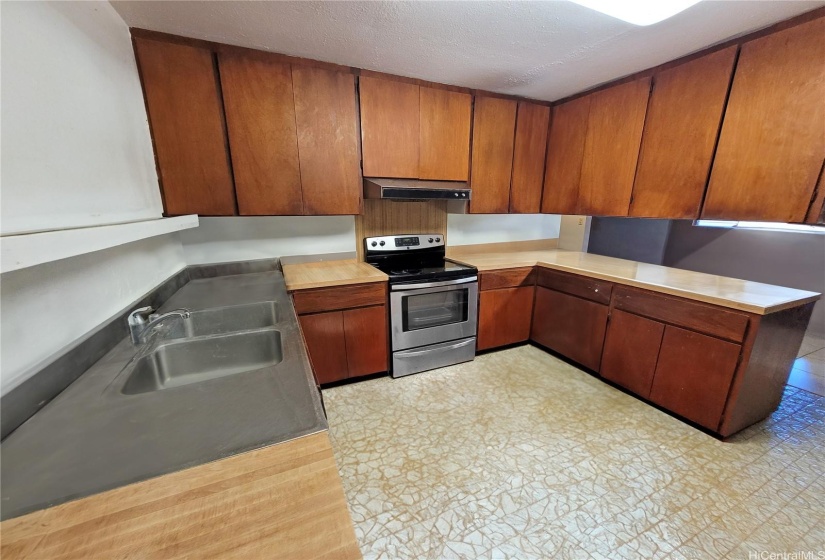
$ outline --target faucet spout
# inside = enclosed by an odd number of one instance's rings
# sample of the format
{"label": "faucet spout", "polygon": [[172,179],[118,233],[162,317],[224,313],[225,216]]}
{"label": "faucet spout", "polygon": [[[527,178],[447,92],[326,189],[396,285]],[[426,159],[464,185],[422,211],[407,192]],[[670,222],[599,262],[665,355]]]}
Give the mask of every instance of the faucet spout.
{"label": "faucet spout", "polygon": [[184,320],[190,318],[190,311],[184,308],[172,310],[166,313],[160,314],[153,314],[154,309],[148,306],[136,309],[130,313],[127,321],[130,331],[130,336],[133,344],[138,345],[142,343],[143,335],[150,329],[165,320],[171,317],[179,318]]}

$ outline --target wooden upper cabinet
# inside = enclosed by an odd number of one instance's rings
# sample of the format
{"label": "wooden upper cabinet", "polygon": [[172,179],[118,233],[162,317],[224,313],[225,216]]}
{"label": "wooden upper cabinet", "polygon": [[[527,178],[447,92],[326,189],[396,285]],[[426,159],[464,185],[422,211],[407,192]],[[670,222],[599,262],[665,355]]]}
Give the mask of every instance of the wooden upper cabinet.
{"label": "wooden upper cabinet", "polygon": [[821,18],[747,42],[741,48],[702,214],[707,219],[752,220],[784,222],[800,222],[805,220],[825,154],[825,44],[825,18]]}
{"label": "wooden upper cabinet", "polygon": [[135,38],[134,42],[147,106],[166,214],[234,215],[235,211],[235,195],[224,128],[219,88],[212,55],[209,50],[188,46]]}
{"label": "wooden upper cabinet", "polygon": [[629,208],[650,89],[650,77],[645,77],[601,90],[592,94],[579,187],[579,207],[576,213],[606,216],[627,216]]}
{"label": "wooden upper cabinet", "polygon": [[630,216],[681,219],[698,219],[719,131],[737,50],[736,45],[660,72],[653,77],[653,86],[644,126],[644,131],[630,210]]}
{"label": "wooden upper cabinet", "polygon": [[578,209],[579,187],[592,94],[553,107],[547,147],[545,174],[541,207],[541,213],[576,214]]}
{"label": "wooden upper cabinet", "polygon": [[550,107],[527,102],[518,102],[510,194],[509,213],[536,213],[540,211],[544,173],[548,131],[550,119]]}
{"label": "wooden upper cabinet", "polygon": [[471,181],[472,195],[469,209],[473,213],[507,213],[509,209],[510,187],[512,172],[517,105],[516,101],[490,97],[476,97],[473,120],[472,165]]}
{"label": "wooden upper cabinet", "polygon": [[811,201],[811,203],[807,213],[805,222],[811,224],[821,224],[825,223],[825,176],[825,160],[823,160],[823,164],[817,184],[815,197]]}
{"label": "wooden upper cabinet", "polygon": [[458,181],[467,181],[469,172],[470,133],[472,109],[472,98],[470,94],[426,87],[420,87],[419,98],[420,104],[419,151],[419,179]]}
{"label": "wooden upper cabinet", "polygon": [[363,159],[363,172],[366,177],[384,177],[417,178],[419,169],[419,85],[365,76],[360,79],[360,104]]}
{"label": "wooden upper cabinet", "polygon": [[293,65],[292,74],[304,210],[304,214],[317,215],[360,214],[362,207],[363,189],[361,176],[355,77],[351,74],[307,66]]}
{"label": "wooden upper cabinet", "polygon": [[244,56],[232,53],[219,53],[219,65],[239,213],[243,215],[300,215],[303,210],[291,66],[259,57]]}

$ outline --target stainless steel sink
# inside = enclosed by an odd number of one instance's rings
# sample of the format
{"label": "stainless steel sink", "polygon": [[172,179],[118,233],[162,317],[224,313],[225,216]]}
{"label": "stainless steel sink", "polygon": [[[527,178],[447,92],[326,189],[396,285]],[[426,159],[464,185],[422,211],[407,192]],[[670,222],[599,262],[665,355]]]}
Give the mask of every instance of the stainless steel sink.
{"label": "stainless steel sink", "polygon": [[277,303],[273,301],[266,302],[244,305],[221,307],[192,312],[188,320],[187,333],[188,337],[219,334],[272,327],[279,322]]}
{"label": "stainless steel sink", "polygon": [[275,365],[282,361],[283,357],[280,331],[270,328],[191,339],[165,340],[150,353],[136,361],[121,391],[124,394],[131,395],[167,389],[191,384]]}

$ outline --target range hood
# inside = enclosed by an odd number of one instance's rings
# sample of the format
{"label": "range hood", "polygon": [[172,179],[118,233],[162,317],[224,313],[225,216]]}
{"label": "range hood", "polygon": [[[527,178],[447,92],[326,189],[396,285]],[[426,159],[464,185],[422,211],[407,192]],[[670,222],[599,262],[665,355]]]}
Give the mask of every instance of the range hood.
{"label": "range hood", "polygon": [[433,181],[409,179],[364,178],[364,197],[368,199],[380,199],[402,201],[442,200],[469,201],[471,197],[471,192],[467,182],[439,181]]}

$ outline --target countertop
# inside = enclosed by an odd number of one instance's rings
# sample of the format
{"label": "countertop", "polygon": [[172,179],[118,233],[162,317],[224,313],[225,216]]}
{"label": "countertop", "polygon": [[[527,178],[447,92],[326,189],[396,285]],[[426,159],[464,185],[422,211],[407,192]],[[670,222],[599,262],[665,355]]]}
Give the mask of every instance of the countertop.
{"label": "countertop", "polygon": [[74,499],[328,429],[296,319],[281,272],[267,272],[194,280],[185,285],[161,307],[161,312],[181,306],[194,311],[230,305],[276,301],[284,359],[276,365],[183,386],[128,396],[121,393],[135,350],[127,337],[50,403],[11,434],[0,445],[0,488],[3,520]]}
{"label": "countertop", "polygon": [[223,557],[248,558],[327,558],[356,559],[361,557],[327,432],[322,432],[106,492],[6,521],[2,525],[2,557],[7,560],[26,558],[190,558]]}
{"label": "countertop", "polygon": [[558,249],[521,251],[517,250],[498,251],[493,247],[486,251],[474,250],[472,246],[452,248],[448,253],[448,259],[475,267],[482,271],[533,266],[538,266],[601,279],[613,282],[757,314],[768,314],[818,300],[822,294],[812,292],[644,263],[586,253]]}
{"label": "countertop", "polygon": [[292,291],[315,288],[387,281],[389,277],[372,266],[363,262],[359,262],[355,259],[338,260],[315,262],[308,262],[282,265],[287,291]]}

